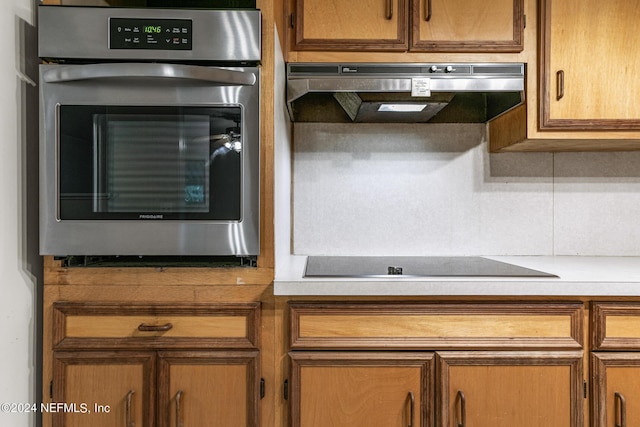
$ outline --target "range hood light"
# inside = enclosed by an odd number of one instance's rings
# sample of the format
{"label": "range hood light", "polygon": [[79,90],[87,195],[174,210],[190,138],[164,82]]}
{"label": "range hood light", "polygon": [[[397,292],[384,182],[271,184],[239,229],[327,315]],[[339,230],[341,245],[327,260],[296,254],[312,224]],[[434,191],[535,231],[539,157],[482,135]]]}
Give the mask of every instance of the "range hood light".
{"label": "range hood light", "polygon": [[420,112],[424,110],[429,104],[381,104],[377,110],[379,112]]}

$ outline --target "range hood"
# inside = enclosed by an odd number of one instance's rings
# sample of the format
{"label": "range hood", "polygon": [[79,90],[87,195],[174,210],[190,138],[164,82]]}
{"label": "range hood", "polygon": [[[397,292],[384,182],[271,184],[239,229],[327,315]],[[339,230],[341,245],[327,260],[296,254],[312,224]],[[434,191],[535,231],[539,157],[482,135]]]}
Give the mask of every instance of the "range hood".
{"label": "range hood", "polygon": [[288,63],[287,68],[287,106],[291,120],[295,122],[329,122],[346,123],[351,122],[402,123],[483,123],[524,102],[524,79],[525,67],[523,63],[450,63],[399,64],[393,63]]}

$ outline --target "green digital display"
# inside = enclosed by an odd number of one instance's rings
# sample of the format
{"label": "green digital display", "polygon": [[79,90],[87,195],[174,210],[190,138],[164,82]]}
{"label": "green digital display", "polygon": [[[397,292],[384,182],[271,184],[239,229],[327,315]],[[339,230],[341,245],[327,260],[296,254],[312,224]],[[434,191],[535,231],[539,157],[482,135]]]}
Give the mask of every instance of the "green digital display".
{"label": "green digital display", "polygon": [[192,50],[192,38],[193,22],[189,19],[168,19],[122,18],[115,18],[113,17],[109,19],[110,25],[109,30],[110,41],[109,45],[110,49],[139,49],[170,50]]}
{"label": "green digital display", "polygon": [[144,32],[150,34],[157,34],[161,33],[162,29],[163,28],[159,25],[148,25],[144,27]]}

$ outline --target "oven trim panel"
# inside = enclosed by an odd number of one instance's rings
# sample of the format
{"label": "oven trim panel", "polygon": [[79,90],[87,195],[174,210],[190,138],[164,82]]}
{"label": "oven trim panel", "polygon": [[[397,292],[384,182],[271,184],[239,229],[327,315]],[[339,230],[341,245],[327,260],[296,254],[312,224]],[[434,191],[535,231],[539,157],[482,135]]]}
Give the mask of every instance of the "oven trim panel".
{"label": "oven trim panel", "polygon": [[[39,31],[38,36],[39,58],[112,61],[155,61],[206,62],[254,64],[261,60],[261,14],[259,10],[154,9],[85,7],[40,5],[38,9]],[[112,19],[129,20],[144,20],[150,23],[171,20],[188,22],[190,27],[188,39],[192,41],[190,48],[180,49],[166,48],[168,49],[112,48]],[[140,35],[144,40],[147,36],[142,32]]]}

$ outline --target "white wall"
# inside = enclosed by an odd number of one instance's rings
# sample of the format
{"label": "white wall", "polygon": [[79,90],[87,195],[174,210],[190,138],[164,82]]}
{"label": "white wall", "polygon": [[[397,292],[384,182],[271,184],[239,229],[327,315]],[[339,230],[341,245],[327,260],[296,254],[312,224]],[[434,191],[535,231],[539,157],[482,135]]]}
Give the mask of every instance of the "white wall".
{"label": "white wall", "polygon": [[[34,11],[33,0],[1,0],[0,5],[0,50],[2,57],[0,64],[0,197],[1,203],[0,211],[0,317],[0,403],[24,403],[37,401],[36,390],[38,355],[37,343],[39,334],[38,291],[41,286],[41,262],[38,256],[33,224],[36,217],[32,182],[37,176],[37,163],[34,171],[33,146],[26,143],[37,138],[37,111],[27,110],[27,105],[33,107],[34,88],[25,81],[34,64],[33,51],[28,54],[24,44],[33,45],[33,32],[24,27],[25,22],[34,23]],[[0,425],[10,427],[35,426],[36,414],[5,413],[6,406],[1,406]]]}
{"label": "white wall", "polygon": [[336,124],[296,123],[294,127],[293,194],[293,253],[299,255],[587,255],[640,256],[640,172],[640,152],[624,153],[515,153],[491,154],[487,152],[485,126],[476,124]]}

